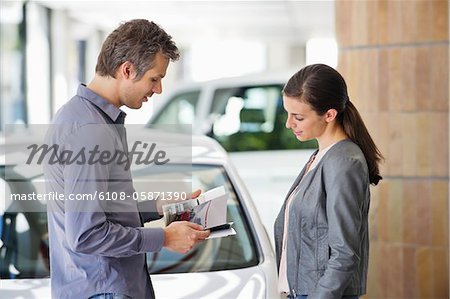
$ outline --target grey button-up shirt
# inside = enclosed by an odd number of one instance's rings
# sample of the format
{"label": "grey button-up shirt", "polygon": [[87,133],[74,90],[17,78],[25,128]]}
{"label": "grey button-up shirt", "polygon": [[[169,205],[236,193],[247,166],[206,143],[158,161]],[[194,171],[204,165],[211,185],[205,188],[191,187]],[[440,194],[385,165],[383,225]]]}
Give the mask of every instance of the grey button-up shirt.
{"label": "grey button-up shirt", "polygon": [[[63,163],[45,164],[44,169],[47,191],[66,195],[64,200],[48,202],[48,221],[49,229],[52,297],[57,298],[87,298],[97,293],[117,293],[124,294],[136,299],[155,297],[145,261],[145,252],[158,251],[162,248],[164,241],[163,229],[156,228],[144,228],[142,224],[145,219],[139,212],[137,203],[132,196],[134,190],[130,171],[117,161],[105,163],[108,153],[127,152],[123,137],[115,124],[123,123],[125,113],[83,85],[79,85],[77,94],[59,110],[54,119],[54,124],[47,135],[46,143],[50,145],[58,144],[57,155]],[[78,157],[77,163],[70,163],[68,159],[64,160],[68,153],[73,153],[73,157],[82,152],[89,158],[89,151],[97,151],[97,160]],[[106,201],[100,199],[100,195],[112,197],[113,193],[124,200]],[[89,197],[94,200],[74,200],[74,198]]]}

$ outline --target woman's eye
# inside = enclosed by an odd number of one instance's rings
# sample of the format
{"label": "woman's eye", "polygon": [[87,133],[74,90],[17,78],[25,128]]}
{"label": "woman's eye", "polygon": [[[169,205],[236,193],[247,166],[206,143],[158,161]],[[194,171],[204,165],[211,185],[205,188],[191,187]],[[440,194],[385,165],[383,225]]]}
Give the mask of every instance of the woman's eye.
{"label": "woman's eye", "polygon": [[298,121],[303,121],[305,119],[296,117],[294,118]]}

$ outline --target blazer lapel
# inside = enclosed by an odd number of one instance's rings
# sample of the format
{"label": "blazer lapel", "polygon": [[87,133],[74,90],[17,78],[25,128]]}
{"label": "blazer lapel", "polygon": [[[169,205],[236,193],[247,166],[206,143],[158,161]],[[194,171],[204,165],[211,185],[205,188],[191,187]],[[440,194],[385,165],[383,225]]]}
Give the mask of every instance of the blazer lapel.
{"label": "blazer lapel", "polygon": [[311,160],[311,158],[317,154],[318,150],[316,150],[310,157],[307,164],[305,165],[300,173],[295,180],[293,184],[290,188],[289,191],[286,196],[284,202],[285,205],[286,203],[286,202],[289,197],[294,190],[300,182],[304,175],[306,170],[307,166]]}

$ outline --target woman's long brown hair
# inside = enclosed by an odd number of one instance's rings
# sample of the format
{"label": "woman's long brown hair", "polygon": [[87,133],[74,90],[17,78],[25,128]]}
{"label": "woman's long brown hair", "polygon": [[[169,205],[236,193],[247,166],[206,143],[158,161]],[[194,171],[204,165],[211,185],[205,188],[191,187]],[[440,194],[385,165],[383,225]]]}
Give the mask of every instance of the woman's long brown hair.
{"label": "woman's long brown hair", "polygon": [[379,172],[379,164],[384,158],[371,137],[358,111],[348,98],[347,86],[343,77],[335,69],[323,64],[313,64],[305,67],[291,77],[283,89],[283,94],[290,97],[298,98],[310,105],[315,112],[319,115],[323,115],[330,109],[335,109],[338,113],[337,121],[342,125],[344,131],[351,140],[359,146],[364,155],[368,165],[370,183],[376,186],[382,178]]}

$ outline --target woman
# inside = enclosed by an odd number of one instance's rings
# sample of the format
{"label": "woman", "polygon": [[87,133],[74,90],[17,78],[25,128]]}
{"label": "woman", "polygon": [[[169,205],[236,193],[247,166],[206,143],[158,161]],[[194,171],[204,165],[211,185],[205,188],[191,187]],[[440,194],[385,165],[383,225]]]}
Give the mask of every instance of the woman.
{"label": "woman", "polygon": [[346,83],[340,74],[331,67],[321,64],[315,64],[304,68],[292,76],[283,89],[283,102],[287,115],[286,127],[292,130],[299,141],[314,139],[318,141],[319,148],[305,166],[291,188],[275,222],[275,241],[279,274],[279,290],[290,298],[315,298],[324,299],[357,298],[366,292],[369,241],[368,236],[368,214],[370,198],[369,184],[377,185],[380,179],[378,164],[383,158],[369,134],[357,110],[348,97]]}

